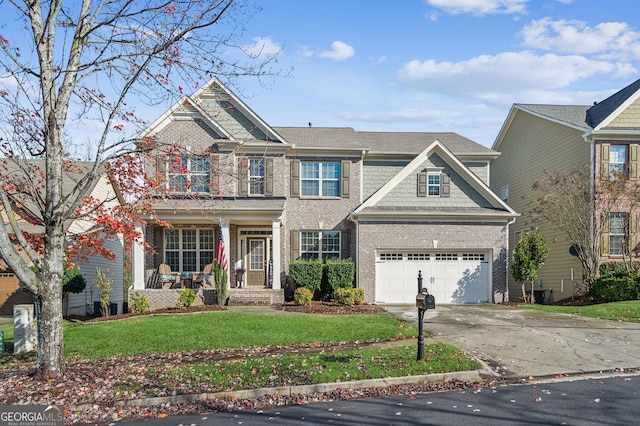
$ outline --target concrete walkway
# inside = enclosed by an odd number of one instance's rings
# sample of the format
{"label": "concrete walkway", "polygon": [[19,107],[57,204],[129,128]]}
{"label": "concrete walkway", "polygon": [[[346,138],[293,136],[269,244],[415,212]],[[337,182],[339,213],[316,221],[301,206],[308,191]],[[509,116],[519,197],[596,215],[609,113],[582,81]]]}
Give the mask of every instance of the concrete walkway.
{"label": "concrete walkway", "polygon": [[[472,354],[487,364],[495,374],[505,377],[544,377],[585,373],[615,372],[621,369],[640,369],[640,324],[595,319],[563,314],[554,314],[500,305],[441,305],[425,313],[424,320],[425,344],[431,340],[451,344]],[[387,311],[417,325],[418,319],[417,307],[409,305],[384,305]]]}

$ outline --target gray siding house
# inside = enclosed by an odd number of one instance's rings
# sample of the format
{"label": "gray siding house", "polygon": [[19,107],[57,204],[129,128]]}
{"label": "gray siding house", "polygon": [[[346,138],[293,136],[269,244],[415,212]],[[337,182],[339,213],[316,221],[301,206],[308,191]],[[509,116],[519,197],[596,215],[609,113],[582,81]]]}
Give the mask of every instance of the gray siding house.
{"label": "gray siding house", "polygon": [[[489,188],[490,164],[499,154],[455,133],[432,133],[360,132],[351,128],[273,127],[266,123],[215,77],[195,94],[180,100],[139,137],[149,145],[147,168],[155,172],[164,189],[154,206],[156,216],[145,218],[144,241],[156,251],[145,255],[142,244],[133,244],[134,289],[155,288],[159,264],[169,264],[177,286],[184,277],[198,276],[215,257],[217,242],[221,237],[227,250],[230,300],[253,291],[271,294],[271,301],[282,300],[287,285],[288,262],[298,259],[352,258],[356,265],[355,285],[364,289],[367,303],[415,303],[418,272],[422,273],[425,285],[439,303],[498,303],[507,299],[507,278],[508,228],[518,215]],[[167,220],[173,227],[159,226]]]}

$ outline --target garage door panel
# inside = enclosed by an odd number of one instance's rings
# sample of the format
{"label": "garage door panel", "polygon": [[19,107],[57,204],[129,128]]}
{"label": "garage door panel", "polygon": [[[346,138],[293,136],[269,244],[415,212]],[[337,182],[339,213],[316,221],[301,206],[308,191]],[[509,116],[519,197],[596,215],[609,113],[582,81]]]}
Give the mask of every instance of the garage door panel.
{"label": "garage door panel", "polygon": [[[418,290],[417,282],[418,272],[422,272],[423,284],[434,297],[437,303],[478,303],[490,301],[489,278],[489,267],[488,262],[484,261],[486,254],[460,255],[448,253],[437,260],[435,256],[427,256],[427,260],[412,260],[411,253],[403,256],[395,255],[394,260],[386,261],[377,261],[376,266],[376,301],[383,303],[404,303],[413,304]],[[471,259],[463,260],[463,256]]]}

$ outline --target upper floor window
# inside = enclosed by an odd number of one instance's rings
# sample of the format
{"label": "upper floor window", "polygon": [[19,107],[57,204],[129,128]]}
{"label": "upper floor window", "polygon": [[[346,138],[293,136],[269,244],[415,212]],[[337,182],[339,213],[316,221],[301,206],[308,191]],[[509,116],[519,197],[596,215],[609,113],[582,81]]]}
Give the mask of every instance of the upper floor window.
{"label": "upper floor window", "polygon": [[426,172],[419,172],[417,175],[417,197],[450,197],[450,179],[448,175],[439,171],[428,171]]}
{"label": "upper floor window", "polygon": [[628,155],[626,145],[611,145],[610,148],[609,171],[611,178],[616,178],[619,176],[626,174],[626,167]]}
{"label": "upper floor window", "polygon": [[428,179],[427,184],[428,196],[440,196],[441,174],[439,173],[428,173]]}
{"label": "upper floor window", "polygon": [[248,156],[238,158],[238,169],[239,173],[238,186],[238,195],[243,196],[271,196],[274,194],[273,183],[274,182],[273,171],[274,158],[270,157],[252,157]]}
{"label": "upper floor window", "polygon": [[343,160],[334,162],[302,161],[293,158],[290,163],[290,195],[295,198],[304,197],[319,197],[334,198],[339,197],[346,198],[350,198],[350,172],[351,160]]}
{"label": "upper floor window", "polygon": [[600,175],[602,180],[613,180],[621,178],[631,180],[636,180],[639,178],[638,165],[638,143],[620,144],[614,144],[604,143],[600,145]]}
{"label": "upper floor window", "polygon": [[210,164],[208,158],[195,156],[193,157],[176,157],[169,163],[168,176],[169,190],[177,192],[198,193],[210,191]]}
{"label": "upper floor window", "polygon": [[330,197],[340,197],[340,162],[301,162],[301,196]]}
{"label": "upper floor window", "polygon": [[501,199],[506,203],[508,203],[509,195],[509,187],[510,186],[506,185],[501,188]]}
{"label": "upper floor window", "polygon": [[265,195],[265,164],[263,158],[257,158],[255,159],[249,159],[249,164],[248,177],[249,181],[248,186],[249,195]]}

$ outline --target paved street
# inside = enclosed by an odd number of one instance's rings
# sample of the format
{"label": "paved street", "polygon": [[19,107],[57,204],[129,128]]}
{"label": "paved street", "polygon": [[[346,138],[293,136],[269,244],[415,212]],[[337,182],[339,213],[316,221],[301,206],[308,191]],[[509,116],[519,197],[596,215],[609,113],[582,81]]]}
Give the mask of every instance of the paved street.
{"label": "paved street", "polygon": [[504,386],[488,389],[442,392],[403,396],[312,404],[259,411],[221,412],[196,415],[184,415],[144,421],[118,424],[164,426],[187,425],[236,425],[249,426],[270,424],[281,425],[457,425],[472,424],[476,426],[517,425],[616,425],[621,426],[638,424],[638,416],[635,409],[640,401],[640,375],[608,378],[597,378],[569,381]]}

